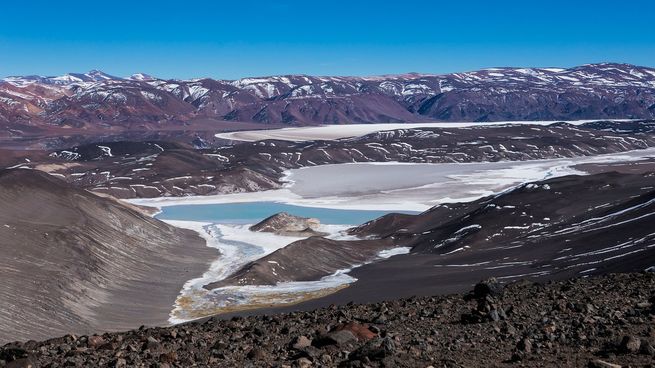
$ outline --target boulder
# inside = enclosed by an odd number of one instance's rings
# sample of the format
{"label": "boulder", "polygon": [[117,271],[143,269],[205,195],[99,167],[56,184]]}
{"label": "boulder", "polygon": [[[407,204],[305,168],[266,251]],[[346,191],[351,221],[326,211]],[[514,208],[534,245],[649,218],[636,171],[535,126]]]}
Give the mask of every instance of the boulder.
{"label": "boulder", "polygon": [[282,212],[277,214],[273,215],[250,227],[250,231],[276,233],[274,234],[285,236],[305,237],[318,236],[324,236],[328,233],[317,231],[320,225],[320,221],[318,219],[295,216],[285,212]]}
{"label": "boulder", "polygon": [[348,331],[352,333],[360,341],[366,341],[375,338],[377,334],[370,330],[369,326],[365,324],[360,324],[355,322],[351,322],[346,324],[338,326],[334,331]]}
{"label": "boulder", "polygon": [[501,296],[503,291],[503,286],[495,278],[491,278],[486,280],[482,281],[475,285],[473,292],[473,298],[478,299],[482,299],[488,296],[495,297]]}
{"label": "boulder", "polygon": [[312,340],[303,335],[300,335],[302,336],[298,336],[294,341],[293,340],[292,347],[297,350],[300,350],[307,347],[311,345],[312,341]]}
{"label": "boulder", "polygon": [[593,360],[588,363],[588,367],[591,368],[621,368],[621,365],[611,363],[601,360]]}
{"label": "boulder", "polygon": [[624,336],[620,346],[620,350],[625,353],[634,353],[639,352],[641,345],[641,340],[633,336]]}
{"label": "boulder", "polygon": [[334,331],[329,333],[314,340],[313,345],[320,348],[326,346],[331,345],[335,345],[340,346],[355,342],[357,341],[357,337],[351,332],[346,330],[342,330],[340,331]]}

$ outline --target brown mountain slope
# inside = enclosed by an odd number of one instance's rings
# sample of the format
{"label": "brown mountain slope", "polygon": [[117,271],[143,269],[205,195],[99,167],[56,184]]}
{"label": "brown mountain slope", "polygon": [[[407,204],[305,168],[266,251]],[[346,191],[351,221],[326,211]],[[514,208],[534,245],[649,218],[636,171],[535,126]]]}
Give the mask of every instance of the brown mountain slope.
{"label": "brown mountain slope", "polygon": [[551,68],[498,68],[442,75],[418,74],[392,75],[373,77],[341,77],[293,75],[227,80],[197,79],[190,80],[126,79],[108,76],[101,79],[86,77],[100,72],[94,71],[81,78],[76,74],[53,78],[28,76],[0,79],[0,127],[16,130],[15,135],[24,136],[25,126],[35,125],[46,130],[58,127],[65,129],[82,129],[89,136],[101,131],[158,129],[183,125],[196,119],[213,119],[225,121],[304,125],[358,123],[418,122],[430,120],[453,121],[556,120],[627,118],[655,118],[655,69],[627,64],[599,63],[565,69]]}
{"label": "brown mountain slope", "polygon": [[173,303],[184,282],[202,273],[207,267],[207,261],[213,253],[198,236],[188,231],[177,229],[110,199],[98,197],[86,191],[73,188],[64,182],[39,171],[18,169],[0,171],[0,278],[0,342],[10,339],[39,339],[72,332],[79,333],[101,330],[112,330],[138,327],[142,324],[162,324],[166,322]]}

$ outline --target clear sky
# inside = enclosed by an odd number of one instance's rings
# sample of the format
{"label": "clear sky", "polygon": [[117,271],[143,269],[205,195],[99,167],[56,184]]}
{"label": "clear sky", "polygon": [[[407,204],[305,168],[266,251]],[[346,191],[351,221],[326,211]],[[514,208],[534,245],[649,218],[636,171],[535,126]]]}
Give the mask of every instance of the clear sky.
{"label": "clear sky", "polygon": [[572,66],[587,63],[610,61],[655,66],[655,0],[596,1],[558,0],[436,1],[418,0],[384,1],[333,0],[329,1],[296,0],[167,1],[133,0],[92,1],[4,1],[0,7],[0,76],[33,74],[50,75],[99,69],[114,75],[126,76],[139,71],[166,78],[210,77],[230,79],[251,76],[287,74],[336,75],[370,75],[412,72],[443,73],[499,66]]}

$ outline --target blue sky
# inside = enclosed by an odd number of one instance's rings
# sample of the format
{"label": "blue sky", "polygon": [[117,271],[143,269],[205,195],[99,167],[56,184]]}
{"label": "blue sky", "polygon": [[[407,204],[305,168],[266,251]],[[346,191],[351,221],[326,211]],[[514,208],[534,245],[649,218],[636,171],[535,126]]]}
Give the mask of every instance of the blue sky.
{"label": "blue sky", "polygon": [[655,32],[652,27],[652,16],[655,12],[655,0],[598,1],[428,1],[422,0],[382,1],[333,0],[329,1],[256,0],[218,1],[116,0],[108,2],[56,1],[7,2],[2,4],[0,20],[0,76],[33,74],[54,75],[97,68],[122,77],[139,71],[166,78],[210,77],[231,79],[240,77],[285,74],[338,75],[372,75],[411,72],[443,73],[498,66],[569,66],[602,61],[624,62],[655,67]]}

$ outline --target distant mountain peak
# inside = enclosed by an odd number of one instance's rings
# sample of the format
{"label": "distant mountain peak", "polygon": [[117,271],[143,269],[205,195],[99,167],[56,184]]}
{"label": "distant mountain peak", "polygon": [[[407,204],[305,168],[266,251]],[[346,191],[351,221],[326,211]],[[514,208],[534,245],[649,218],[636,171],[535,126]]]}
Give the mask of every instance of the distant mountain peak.
{"label": "distant mountain peak", "polygon": [[97,82],[111,80],[119,80],[123,78],[113,76],[96,69],[94,69],[84,74],[78,73],[69,73],[64,76],[56,78],[62,78],[71,77],[76,78],[83,82]]}
{"label": "distant mountain peak", "polygon": [[87,73],[87,75],[99,77],[107,79],[113,79],[117,77],[115,77],[110,75],[100,70],[96,69],[93,69]]}
{"label": "distant mountain peak", "polygon": [[136,73],[132,75],[127,79],[138,81],[151,81],[156,79],[156,78],[148,74],[142,73]]}

